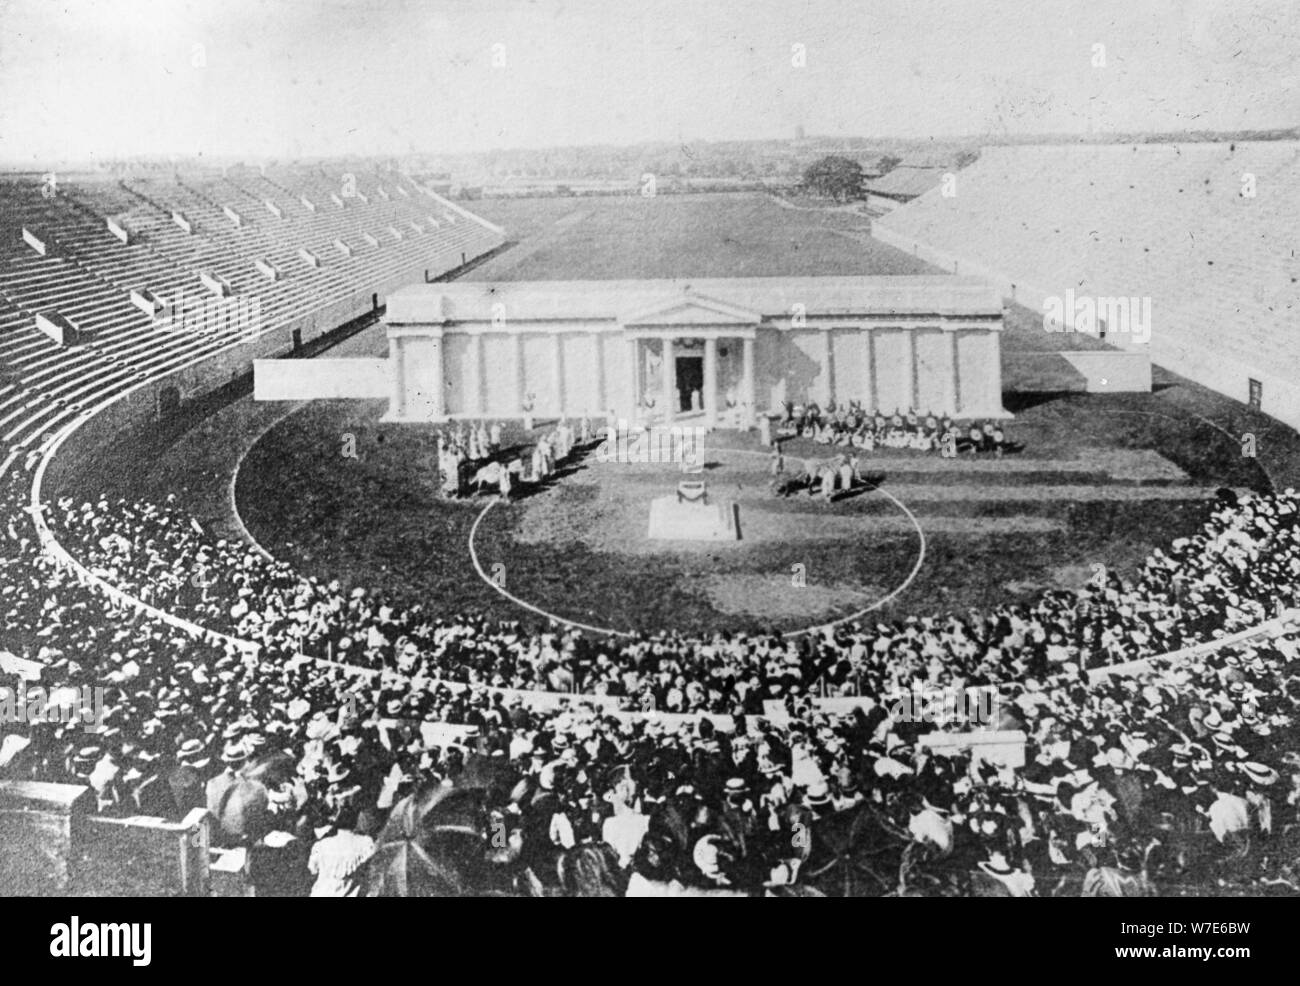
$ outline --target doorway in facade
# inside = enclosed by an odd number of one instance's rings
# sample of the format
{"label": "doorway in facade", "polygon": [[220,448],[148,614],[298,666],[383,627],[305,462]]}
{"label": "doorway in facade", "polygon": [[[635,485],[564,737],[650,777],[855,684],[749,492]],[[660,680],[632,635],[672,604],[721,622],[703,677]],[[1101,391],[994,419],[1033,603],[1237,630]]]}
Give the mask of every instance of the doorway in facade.
{"label": "doorway in facade", "polygon": [[686,412],[702,410],[703,392],[703,356],[681,356],[675,358],[675,377],[678,396],[677,412]]}

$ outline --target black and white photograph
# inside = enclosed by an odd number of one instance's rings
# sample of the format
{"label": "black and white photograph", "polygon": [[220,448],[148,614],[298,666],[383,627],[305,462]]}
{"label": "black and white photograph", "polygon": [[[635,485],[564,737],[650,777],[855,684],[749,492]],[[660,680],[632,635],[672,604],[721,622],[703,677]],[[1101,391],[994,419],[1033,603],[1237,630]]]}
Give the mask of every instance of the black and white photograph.
{"label": "black and white photograph", "polygon": [[[1300,897],[1300,5],[1281,0],[65,0],[0,0],[0,896],[57,898],[306,897],[1015,897],[1210,898],[1231,923],[1239,898]],[[1108,918],[1099,957],[1250,958],[1246,926],[1184,927],[1150,903]],[[149,963],[149,937],[66,907],[40,953]]]}

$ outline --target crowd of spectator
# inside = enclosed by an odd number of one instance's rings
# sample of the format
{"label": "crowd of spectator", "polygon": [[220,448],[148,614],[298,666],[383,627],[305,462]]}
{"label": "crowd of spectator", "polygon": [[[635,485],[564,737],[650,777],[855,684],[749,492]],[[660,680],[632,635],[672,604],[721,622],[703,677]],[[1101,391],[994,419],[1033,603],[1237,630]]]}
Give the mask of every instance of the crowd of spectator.
{"label": "crowd of spectator", "polygon": [[[303,577],[245,545],[211,536],[174,503],[57,500],[43,511],[54,537],[95,576],[156,608],[214,632],[203,636],[104,597],[42,550],[27,504],[31,476],[16,468],[5,477],[0,603],[7,648],[43,665],[43,682],[104,688],[102,728],[90,733],[75,723],[5,723],[0,775],[89,784],[103,813],[180,818],[197,806],[213,811],[218,845],[245,850],[261,893],[361,894],[383,822],[399,800],[429,784],[454,785],[480,762],[492,765],[483,848],[503,891],[670,895],[801,892],[840,872],[818,852],[873,852],[890,861],[880,881],[859,892],[1131,895],[1176,887],[1296,890],[1300,649],[1293,631],[1091,680],[1088,670],[1142,660],[1254,627],[1296,606],[1300,579],[1300,498],[1295,494],[1223,496],[1199,532],[1154,552],[1131,581],[1108,572],[1077,592],[1048,591],[1031,604],[874,624],[847,623],[815,637],[721,633],[701,640],[668,630],[617,640],[442,611],[433,602],[408,604],[383,592]],[[1023,768],[933,753],[922,736],[954,724],[897,717],[891,699],[921,684],[928,688],[997,688],[996,727],[1026,734]],[[514,689],[567,693],[569,700],[537,703]],[[855,696],[852,711],[832,715],[818,701]],[[870,819],[845,836],[837,820],[857,814]]]}

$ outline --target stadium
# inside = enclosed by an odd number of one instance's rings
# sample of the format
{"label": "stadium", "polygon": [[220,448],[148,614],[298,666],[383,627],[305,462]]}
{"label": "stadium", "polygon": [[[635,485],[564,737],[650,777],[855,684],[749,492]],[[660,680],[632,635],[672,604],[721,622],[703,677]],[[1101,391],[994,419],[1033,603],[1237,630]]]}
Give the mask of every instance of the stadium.
{"label": "stadium", "polygon": [[115,896],[1235,896],[1298,894],[1300,608],[1300,352],[1295,237],[1300,141],[1203,135],[1174,142],[987,144],[937,167],[919,156],[862,191],[863,208],[809,202],[806,188],[648,194],[635,177],[620,194],[473,196],[378,155],[214,166],[196,160],[0,174],[0,468],[7,528],[0,563],[0,686],[96,703],[0,720],[0,893]]}

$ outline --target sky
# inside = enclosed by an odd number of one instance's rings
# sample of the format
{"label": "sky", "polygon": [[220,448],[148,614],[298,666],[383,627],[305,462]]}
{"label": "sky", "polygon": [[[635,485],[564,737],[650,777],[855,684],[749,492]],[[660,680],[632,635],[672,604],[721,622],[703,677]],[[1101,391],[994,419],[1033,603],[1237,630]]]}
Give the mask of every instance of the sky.
{"label": "sky", "polygon": [[1263,129],[1300,124],[1300,4],[1285,0],[595,0],[0,0],[0,159],[13,163],[175,154],[243,158],[476,151],[500,148],[790,137],[800,125],[810,134],[916,137],[997,134]]}

